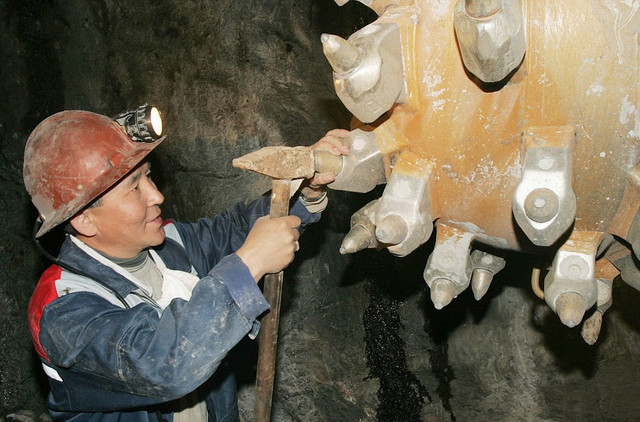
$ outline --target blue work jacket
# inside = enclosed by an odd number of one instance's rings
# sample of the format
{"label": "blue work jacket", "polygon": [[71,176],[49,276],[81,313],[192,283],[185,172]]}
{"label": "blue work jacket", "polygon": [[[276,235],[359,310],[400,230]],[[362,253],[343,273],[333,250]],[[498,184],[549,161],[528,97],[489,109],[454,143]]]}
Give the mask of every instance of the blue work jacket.
{"label": "blue work jacket", "polygon": [[[192,223],[169,222],[165,225],[166,241],[154,249],[168,268],[192,273],[200,277],[189,300],[175,299],[163,310],[133,280],[129,273],[106,266],[81,247],[76,239],[66,238],[59,254],[60,265],[52,265],[42,276],[34,291],[28,310],[29,323],[34,345],[49,378],[51,389],[47,404],[54,421],[143,421],[172,420],[175,401],[206,383],[206,399],[210,421],[237,420],[235,380],[219,367],[230,350],[246,335],[254,336],[259,329],[258,317],[268,309],[268,305],[248,269],[235,253],[258,218],[269,213],[269,198],[264,196],[250,204],[238,204],[222,214]],[[319,219],[321,215],[309,213],[297,200],[290,212],[302,219],[302,227]],[[211,378],[216,372],[221,373],[219,379]]]}

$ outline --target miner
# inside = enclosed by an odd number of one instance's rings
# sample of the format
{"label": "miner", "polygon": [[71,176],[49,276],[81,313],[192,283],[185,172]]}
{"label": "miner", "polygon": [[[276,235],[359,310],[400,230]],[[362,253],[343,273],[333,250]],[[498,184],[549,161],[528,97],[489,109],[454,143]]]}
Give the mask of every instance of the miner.
{"label": "miner", "polygon": [[[47,406],[55,421],[239,421],[234,372],[224,358],[245,335],[254,338],[259,328],[258,318],[269,308],[257,283],[264,274],[280,271],[290,263],[299,247],[300,229],[318,220],[327,202],[324,185],[333,181],[333,174],[321,173],[305,181],[291,200],[290,217],[269,218],[269,196],[263,196],[254,201],[233,206],[224,213],[190,223],[161,219],[161,208],[164,198],[153,182],[147,155],[163,141],[160,116],[155,108],[145,106],[112,118],[86,111],[64,111],[46,118],[32,132],[25,147],[24,183],[40,215],[33,233],[36,240],[56,226],[64,226],[66,235],[58,255],[37,284],[28,308],[29,325],[35,347],[51,384]],[[311,147],[338,155],[349,153],[341,141],[349,132],[334,129]]]}

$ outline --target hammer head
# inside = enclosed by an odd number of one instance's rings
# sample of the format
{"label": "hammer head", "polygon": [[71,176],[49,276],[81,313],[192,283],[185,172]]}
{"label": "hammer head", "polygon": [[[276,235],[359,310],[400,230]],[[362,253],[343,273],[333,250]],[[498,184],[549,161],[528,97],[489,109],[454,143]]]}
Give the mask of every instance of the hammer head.
{"label": "hammer head", "polygon": [[314,152],[311,148],[302,146],[291,147],[279,146],[273,147],[265,147],[259,150],[255,151],[233,160],[231,164],[235,167],[259,173],[275,179],[287,179],[310,178],[314,175],[315,169],[315,163]]}

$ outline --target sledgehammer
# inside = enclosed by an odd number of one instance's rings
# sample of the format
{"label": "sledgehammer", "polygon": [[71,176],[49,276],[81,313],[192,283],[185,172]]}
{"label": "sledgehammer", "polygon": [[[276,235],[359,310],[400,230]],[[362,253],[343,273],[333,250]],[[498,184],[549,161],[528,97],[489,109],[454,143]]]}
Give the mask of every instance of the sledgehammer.
{"label": "sledgehammer", "polygon": [[[294,179],[311,178],[315,172],[331,172],[336,175],[340,173],[342,166],[342,158],[325,151],[315,151],[308,147],[266,147],[233,160],[232,165],[239,168],[256,172],[273,178],[272,185],[270,214],[271,218],[288,216],[291,186]],[[262,318],[257,369],[254,415],[254,422],[270,422],[271,409],[275,372],[275,367],[283,278],[283,270],[277,273],[265,275],[263,293],[270,306],[269,313]]]}

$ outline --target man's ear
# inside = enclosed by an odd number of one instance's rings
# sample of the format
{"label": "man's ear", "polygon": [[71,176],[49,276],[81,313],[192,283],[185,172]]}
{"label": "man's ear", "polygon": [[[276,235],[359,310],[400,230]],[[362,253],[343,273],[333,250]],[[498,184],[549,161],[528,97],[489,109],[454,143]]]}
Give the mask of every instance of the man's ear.
{"label": "man's ear", "polygon": [[82,236],[91,237],[95,235],[97,231],[96,227],[93,223],[91,218],[89,209],[85,209],[70,220],[70,223],[75,230]]}

